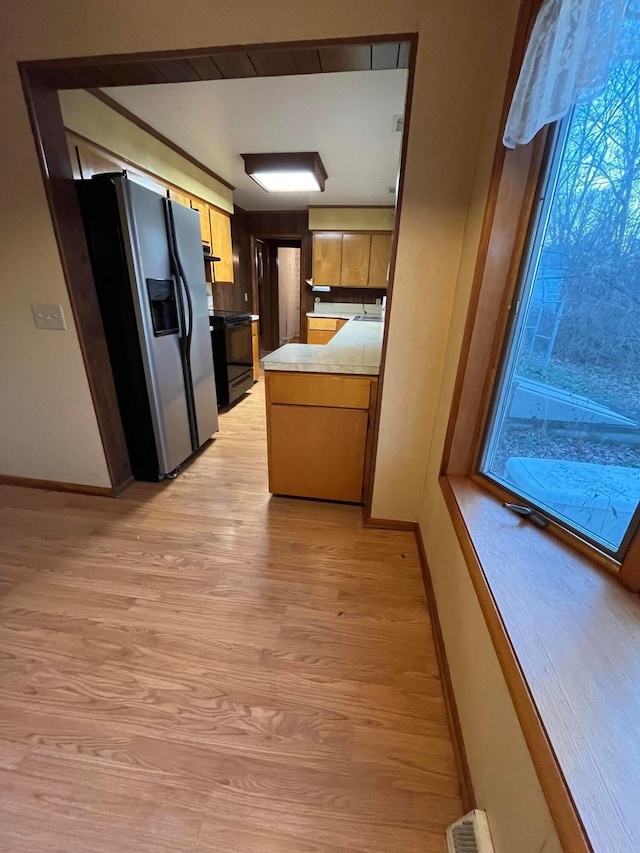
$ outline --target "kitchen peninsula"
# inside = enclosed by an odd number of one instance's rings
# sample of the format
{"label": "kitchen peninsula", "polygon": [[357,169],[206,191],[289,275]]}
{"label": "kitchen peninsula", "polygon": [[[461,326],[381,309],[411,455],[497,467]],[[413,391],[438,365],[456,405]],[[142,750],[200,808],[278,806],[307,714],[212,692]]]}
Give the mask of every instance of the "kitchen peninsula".
{"label": "kitchen peninsula", "polygon": [[384,322],[369,316],[364,319],[350,319],[327,344],[287,344],[264,358],[266,393],[269,474],[269,489],[274,494],[362,503],[368,478],[371,456],[373,415],[376,401]]}

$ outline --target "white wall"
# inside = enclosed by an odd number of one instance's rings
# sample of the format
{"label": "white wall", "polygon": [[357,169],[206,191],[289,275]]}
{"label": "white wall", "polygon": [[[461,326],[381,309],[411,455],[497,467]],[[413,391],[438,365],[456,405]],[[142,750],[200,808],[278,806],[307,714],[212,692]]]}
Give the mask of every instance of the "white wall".
{"label": "white wall", "polygon": [[280,345],[286,344],[296,337],[299,341],[300,327],[300,269],[301,249],[292,247],[279,247],[277,250],[279,325]]}
{"label": "white wall", "polygon": [[[36,332],[30,324],[29,305],[32,301],[62,302],[70,318],[63,274],[57,252],[15,62],[19,60],[270,41],[314,39],[416,31],[420,33],[404,198],[390,332],[373,514],[388,518],[421,519],[439,601],[480,806],[488,804],[499,841],[496,853],[539,853],[539,841],[549,831],[548,814],[518,734],[509,699],[495,675],[496,660],[474,613],[474,598],[436,490],[436,473],[469,286],[485,185],[475,176],[485,174],[497,125],[496,102],[501,98],[518,0],[319,0],[311,5],[282,0],[180,0],[129,0],[105,4],[96,0],[4,0],[0,53],[1,196],[0,341],[0,473],[106,485],[105,465],[77,339],[72,325],[67,332]],[[509,721],[513,751],[498,766],[473,712],[491,702],[497,720]],[[481,665],[493,674],[482,694],[475,680],[464,678],[476,643],[484,649]],[[464,646],[457,645],[452,628],[457,612],[469,614]],[[505,794],[505,780],[510,774],[521,793],[520,806]],[[530,811],[522,816],[522,799],[530,801]],[[515,813],[524,820],[519,828],[512,820]]]}

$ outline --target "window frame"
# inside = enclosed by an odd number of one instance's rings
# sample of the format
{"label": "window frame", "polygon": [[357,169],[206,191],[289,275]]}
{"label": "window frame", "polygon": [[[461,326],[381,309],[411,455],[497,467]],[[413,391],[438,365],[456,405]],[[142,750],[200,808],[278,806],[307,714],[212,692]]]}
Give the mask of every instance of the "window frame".
{"label": "window frame", "polygon": [[[464,476],[469,478],[502,501],[512,502],[514,497],[524,500],[478,470],[480,455],[496,386],[499,379],[503,352],[509,328],[513,300],[518,287],[533,222],[538,213],[538,200],[547,172],[547,165],[555,147],[559,123],[542,130],[529,144],[511,149],[504,149],[501,131],[496,147],[457,375],[441,467],[442,477]],[[621,582],[634,592],[640,591],[640,529],[636,527],[623,558],[618,560],[575,532],[552,519],[544,533],[555,535],[618,577]],[[500,127],[502,131],[530,32],[542,0],[529,0],[522,8],[512,56]]]}

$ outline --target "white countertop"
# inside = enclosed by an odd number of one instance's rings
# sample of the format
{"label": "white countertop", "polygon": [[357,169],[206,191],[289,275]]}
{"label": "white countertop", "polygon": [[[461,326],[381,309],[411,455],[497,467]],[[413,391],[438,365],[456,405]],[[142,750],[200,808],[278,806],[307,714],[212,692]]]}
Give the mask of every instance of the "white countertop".
{"label": "white countertop", "polygon": [[261,364],[265,370],[324,373],[339,373],[361,375],[379,375],[384,322],[362,322],[351,319],[326,345],[300,344],[286,344],[263,358]]}

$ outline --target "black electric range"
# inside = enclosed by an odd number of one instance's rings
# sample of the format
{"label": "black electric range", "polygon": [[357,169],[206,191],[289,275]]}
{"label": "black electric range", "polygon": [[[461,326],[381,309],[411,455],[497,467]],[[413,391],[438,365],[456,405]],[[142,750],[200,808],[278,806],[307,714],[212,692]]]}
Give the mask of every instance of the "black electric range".
{"label": "black electric range", "polygon": [[229,406],[250,389],[253,384],[253,368],[251,314],[244,312],[215,310],[209,312],[217,395],[219,407]]}

